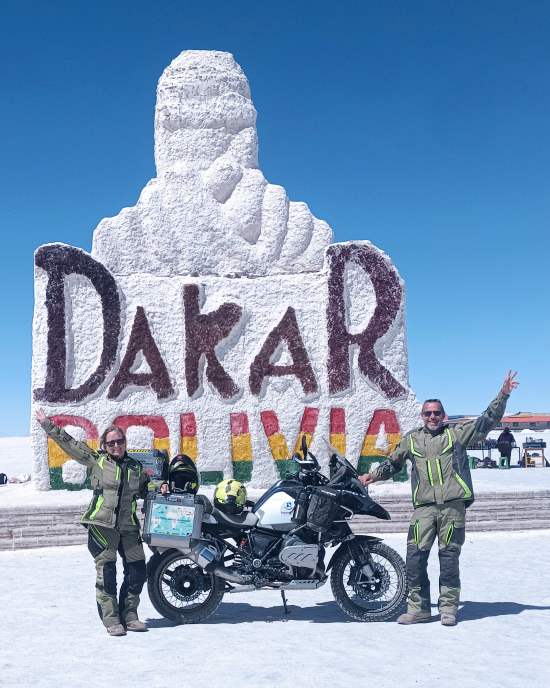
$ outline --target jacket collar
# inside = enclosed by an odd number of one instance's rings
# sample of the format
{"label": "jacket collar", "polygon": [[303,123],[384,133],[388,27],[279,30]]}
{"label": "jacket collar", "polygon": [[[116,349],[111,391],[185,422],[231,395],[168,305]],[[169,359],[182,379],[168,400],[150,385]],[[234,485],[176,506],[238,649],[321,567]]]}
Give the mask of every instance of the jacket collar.
{"label": "jacket collar", "polygon": [[419,429],[429,435],[433,437],[437,436],[444,433],[447,428],[449,427],[448,423],[445,423],[435,432],[430,431],[427,427],[423,425]]}
{"label": "jacket collar", "polygon": [[132,460],[131,459],[131,458],[126,451],[119,461],[113,457],[104,450],[100,450],[99,453],[100,454],[106,458],[114,463],[119,465],[120,467],[124,462]]}

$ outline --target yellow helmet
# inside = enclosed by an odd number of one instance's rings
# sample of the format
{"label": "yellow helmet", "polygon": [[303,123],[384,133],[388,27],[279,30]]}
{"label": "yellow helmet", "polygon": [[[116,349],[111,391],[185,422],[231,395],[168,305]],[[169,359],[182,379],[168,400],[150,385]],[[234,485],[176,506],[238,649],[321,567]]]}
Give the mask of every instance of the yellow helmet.
{"label": "yellow helmet", "polygon": [[214,495],[214,505],[220,510],[228,514],[238,514],[242,512],[247,498],[247,494],[245,486],[239,481],[232,479],[227,479],[220,482],[217,486]]}

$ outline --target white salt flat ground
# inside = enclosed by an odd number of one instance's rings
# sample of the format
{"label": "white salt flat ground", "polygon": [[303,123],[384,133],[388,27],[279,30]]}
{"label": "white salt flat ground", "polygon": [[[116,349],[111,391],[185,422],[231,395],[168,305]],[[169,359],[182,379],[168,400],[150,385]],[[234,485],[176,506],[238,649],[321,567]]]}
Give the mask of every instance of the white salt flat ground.
{"label": "white salt flat ground", "polygon": [[[548,648],[550,621],[550,531],[522,533],[477,533],[468,535],[461,560],[463,599],[459,626],[444,629],[438,621],[406,628],[393,623],[364,624],[347,621],[336,607],[328,585],[315,592],[297,592],[288,594],[292,612],[288,621],[283,623],[278,592],[245,593],[227,597],[210,621],[196,626],[175,626],[158,616],[144,593],[141,614],[151,628],[148,633],[109,638],[97,618],[94,596],[94,572],[90,555],[83,546],[0,553],[1,584],[0,589],[0,685],[6,688],[81,688],[106,680],[120,688],[142,685],[154,688],[252,685],[260,688],[308,685],[317,688],[371,686],[378,688],[448,687],[473,688],[542,688],[550,684],[550,654]],[[385,541],[404,554],[404,535],[390,535]],[[431,581],[437,581],[437,556],[431,556],[430,569]]]}

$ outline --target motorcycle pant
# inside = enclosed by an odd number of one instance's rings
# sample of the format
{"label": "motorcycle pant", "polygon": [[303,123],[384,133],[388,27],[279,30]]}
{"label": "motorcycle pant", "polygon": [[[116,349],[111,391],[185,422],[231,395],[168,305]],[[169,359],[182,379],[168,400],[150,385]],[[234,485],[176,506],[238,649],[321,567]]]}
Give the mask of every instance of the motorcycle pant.
{"label": "motorcycle pant", "polygon": [[[88,548],[94,559],[96,570],[96,599],[99,616],[106,627],[136,619],[140,594],[146,579],[145,557],[142,542],[138,530],[121,532],[116,530],[90,524],[88,528]],[[123,580],[120,591],[120,598],[117,600],[116,566],[117,552],[121,555],[123,563]]]}
{"label": "motorcycle pant", "polygon": [[453,500],[440,505],[434,504],[417,507],[414,511],[411,519],[408,536],[406,564],[409,587],[408,612],[423,611],[431,611],[430,596],[430,583],[427,572],[428,556],[437,535],[440,568],[438,605],[440,613],[456,614],[458,607],[460,595],[459,558],[465,536],[465,506],[463,500]]}

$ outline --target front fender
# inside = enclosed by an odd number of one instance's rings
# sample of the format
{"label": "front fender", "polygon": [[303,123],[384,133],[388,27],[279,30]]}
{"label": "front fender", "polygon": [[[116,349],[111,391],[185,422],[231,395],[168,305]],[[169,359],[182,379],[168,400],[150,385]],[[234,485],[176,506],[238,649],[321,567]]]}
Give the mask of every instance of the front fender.
{"label": "front fender", "polygon": [[387,510],[371,498],[368,494],[362,496],[362,500],[361,509],[355,513],[367,515],[383,520],[391,520],[391,516]]}
{"label": "front fender", "polygon": [[342,542],[338,547],[332,556],[328,565],[326,571],[330,570],[330,569],[339,556],[340,556],[349,549],[354,556],[359,556],[365,549],[369,550],[371,545],[382,541],[382,539],[374,536],[366,535],[355,535],[352,539]]}

